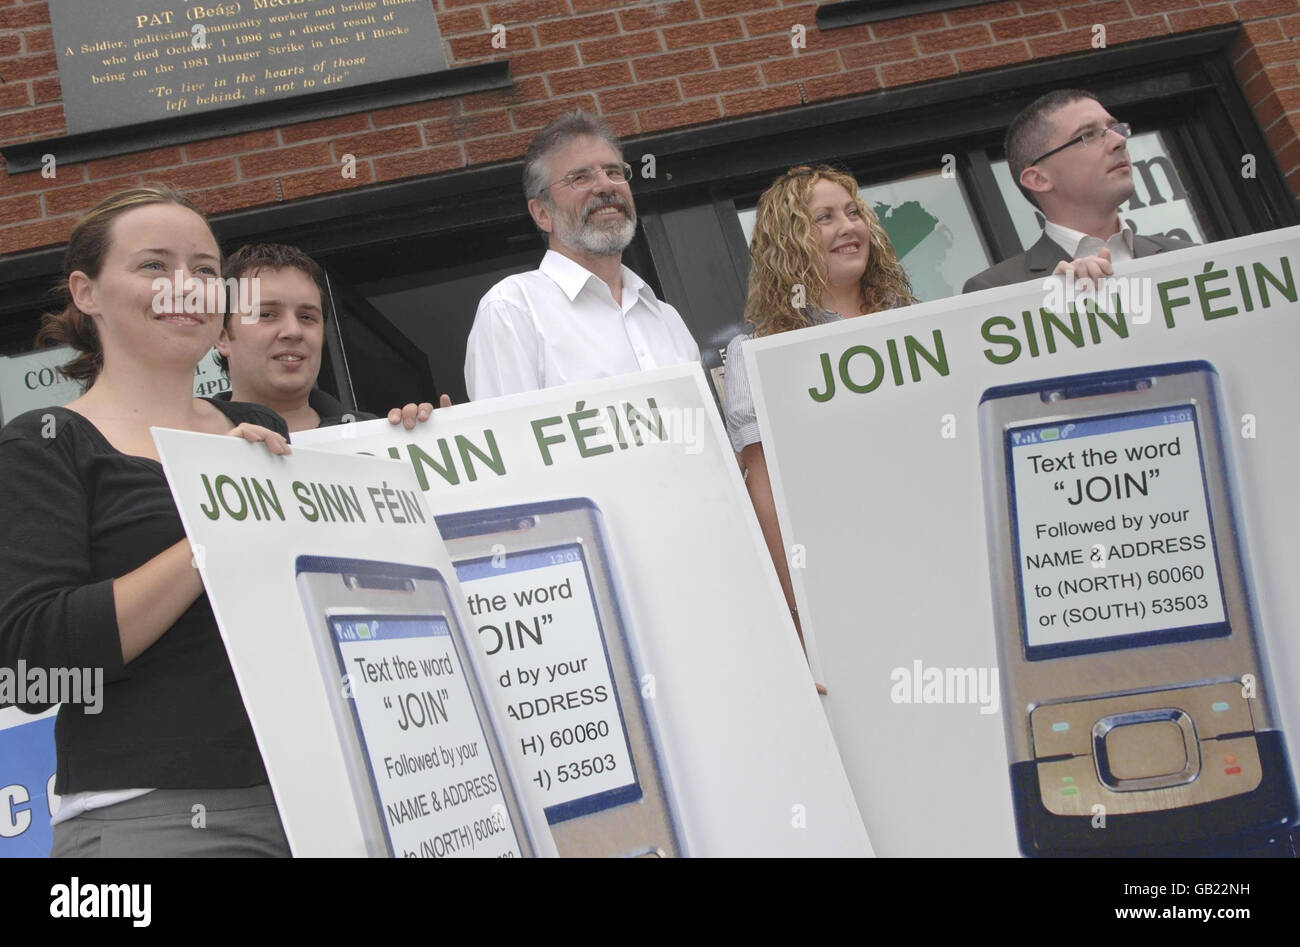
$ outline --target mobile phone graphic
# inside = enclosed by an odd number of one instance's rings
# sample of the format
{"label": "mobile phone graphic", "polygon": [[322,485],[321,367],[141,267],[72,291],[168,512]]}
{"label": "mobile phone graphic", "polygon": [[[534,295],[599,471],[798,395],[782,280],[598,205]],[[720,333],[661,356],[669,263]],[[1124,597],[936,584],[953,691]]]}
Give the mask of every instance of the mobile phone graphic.
{"label": "mobile phone graphic", "polygon": [[980,419],[988,546],[1012,791],[1020,848],[1025,855],[1288,854],[1297,807],[1284,738],[1280,733],[1242,534],[1217,372],[1207,362],[1186,362],[1051,379],[990,389],[980,399]]}
{"label": "mobile phone graphic", "polygon": [[508,766],[491,722],[490,711],[472,661],[468,660],[446,582],[436,569],[375,561],[299,556],[296,561],[296,577],[345,758],[352,793],[362,825],[367,855],[438,857],[490,856],[517,857],[535,853]]}
{"label": "mobile phone graphic", "polygon": [[652,711],[643,698],[642,665],[621,595],[599,509],[588,499],[565,500],[437,516],[436,521],[454,563],[474,621],[509,748],[529,794],[544,811],[560,856],[671,856],[684,854],[678,817]]}

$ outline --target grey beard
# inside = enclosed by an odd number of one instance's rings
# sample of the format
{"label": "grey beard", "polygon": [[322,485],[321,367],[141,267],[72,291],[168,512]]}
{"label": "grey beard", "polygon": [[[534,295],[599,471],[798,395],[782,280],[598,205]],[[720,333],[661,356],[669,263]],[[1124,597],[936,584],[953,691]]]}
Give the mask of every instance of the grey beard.
{"label": "grey beard", "polygon": [[556,215],[556,235],[564,245],[577,248],[594,255],[607,256],[620,255],[632,240],[635,234],[635,211],[629,206],[625,206],[625,218],[618,228],[609,228],[586,221],[573,226],[575,222],[563,215]]}
{"label": "grey beard", "polygon": [[575,236],[577,245],[590,254],[599,255],[620,255],[633,239],[635,232],[635,222],[625,218],[623,224],[616,230],[587,225],[583,226]]}

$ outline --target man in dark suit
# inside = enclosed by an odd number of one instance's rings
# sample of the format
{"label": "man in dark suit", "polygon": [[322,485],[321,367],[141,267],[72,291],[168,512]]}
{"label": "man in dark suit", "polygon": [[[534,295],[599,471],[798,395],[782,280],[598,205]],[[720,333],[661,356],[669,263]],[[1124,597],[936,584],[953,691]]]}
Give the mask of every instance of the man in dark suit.
{"label": "man in dark suit", "polygon": [[1119,218],[1118,207],[1134,193],[1133,176],[1126,145],[1131,130],[1128,124],[1117,122],[1091,93],[1079,90],[1057,90],[1034,101],[1013,120],[1006,134],[1005,148],[1010,169],[1022,194],[1047,218],[1043,236],[1028,250],[990,268],[966,281],[964,293],[1063,273],[1093,283],[1114,273],[1112,264],[1190,246],[1187,242],[1161,236],[1138,236]]}

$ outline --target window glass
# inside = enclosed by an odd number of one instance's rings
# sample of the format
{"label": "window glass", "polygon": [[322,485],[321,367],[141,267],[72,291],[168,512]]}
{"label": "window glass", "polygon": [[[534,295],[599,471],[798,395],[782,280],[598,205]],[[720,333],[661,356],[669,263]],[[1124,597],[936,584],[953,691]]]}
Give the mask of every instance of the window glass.
{"label": "window glass", "polygon": [[[939,171],[926,171],[893,181],[873,184],[860,189],[860,195],[881,221],[911,281],[914,292],[921,301],[943,298],[959,293],[965,280],[987,268],[991,262],[978,233],[971,210],[960,181]],[[738,212],[747,243],[751,239],[756,215],[754,207]]]}
{"label": "window glass", "polygon": [[[541,254],[533,249],[509,253],[497,246],[477,245],[483,254],[467,263],[450,255],[455,252],[429,242],[412,240],[407,243],[422,246],[427,250],[421,269],[407,269],[408,260],[384,270],[382,261],[373,262],[367,276],[349,260],[347,272],[364,277],[353,286],[360,296],[425,354],[434,383],[440,393],[447,393],[455,404],[467,402],[464,373],[467,340],[482,296],[506,276],[537,269]],[[388,372],[389,358],[382,347],[366,346],[365,354],[353,352],[361,339],[350,335],[344,338],[351,372],[361,402],[361,385]],[[461,237],[462,242],[474,248],[472,238]]]}
{"label": "window glass", "polygon": [[[1136,233],[1147,235],[1158,234],[1203,243],[1208,241],[1191,198],[1177,171],[1174,156],[1161,132],[1154,131],[1133,135],[1127,144],[1133,170],[1134,196],[1119,208],[1123,218]],[[1027,249],[1041,238],[1043,224],[1043,215],[1026,200],[1015,185],[1006,160],[992,162],[993,171],[1023,246]]]}
{"label": "window glass", "polygon": [[[72,359],[76,353],[69,346],[36,350],[25,354],[9,357],[0,356],[0,423],[6,423],[26,411],[47,407],[64,405],[80,396],[82,392],[79,383],[62,374],[59,367]],[[218,353],[214,347],[196,366],[194,381],[195,397],[211,397],[218,393],[230,390],[229,378],[216,361]]]}

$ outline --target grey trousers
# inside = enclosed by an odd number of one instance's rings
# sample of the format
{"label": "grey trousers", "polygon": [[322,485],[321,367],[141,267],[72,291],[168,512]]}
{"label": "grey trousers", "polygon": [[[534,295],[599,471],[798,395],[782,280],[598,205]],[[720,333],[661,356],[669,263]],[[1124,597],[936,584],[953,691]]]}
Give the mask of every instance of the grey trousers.
{"label": "grey trousers", "polygon": [[54,826],[51,857],[290,857],[290,851],[269,785],[240,789],[190,790],[156,790],[131,800],[84,813]]}

